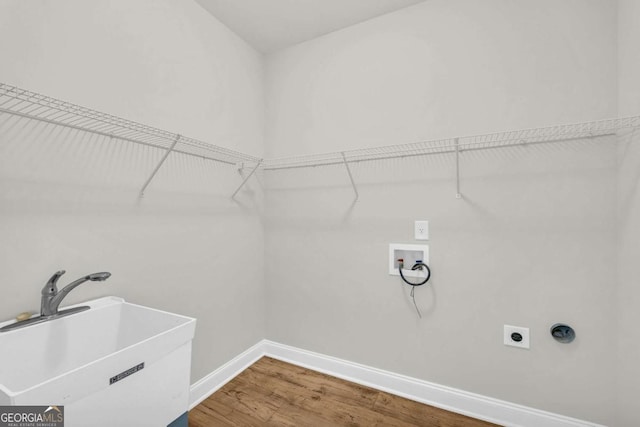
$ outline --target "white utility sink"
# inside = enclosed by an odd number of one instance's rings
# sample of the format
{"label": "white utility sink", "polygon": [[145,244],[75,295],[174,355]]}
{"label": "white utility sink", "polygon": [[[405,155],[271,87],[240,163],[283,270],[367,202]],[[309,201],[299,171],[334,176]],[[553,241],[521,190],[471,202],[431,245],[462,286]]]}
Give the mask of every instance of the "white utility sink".
{"label": "white utility sink", "polygon": [[[186,413],[189,404],[191,343],[195,330],[195,319],[125,302],[122,298],[106,297],[80,304],[91,306],[89,310],[31,326],[0,333],[0,405],[64,405],[65,427],[116,426],[186,426]],[[12,322],[3,322],[1,327]]]}

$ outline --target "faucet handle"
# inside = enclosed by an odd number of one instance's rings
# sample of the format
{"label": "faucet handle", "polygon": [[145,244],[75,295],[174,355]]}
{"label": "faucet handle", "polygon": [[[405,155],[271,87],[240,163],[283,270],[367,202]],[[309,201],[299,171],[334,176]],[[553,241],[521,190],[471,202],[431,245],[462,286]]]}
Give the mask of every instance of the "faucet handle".
{"label": "faucet handle", "polygon": [[42,294],[45,295],[55,295],[57,292],[57,282],[60,277],[67,272],[64,270],[60,270],[53,274],[53,276],[48,280],[46,284],[42,290]]}

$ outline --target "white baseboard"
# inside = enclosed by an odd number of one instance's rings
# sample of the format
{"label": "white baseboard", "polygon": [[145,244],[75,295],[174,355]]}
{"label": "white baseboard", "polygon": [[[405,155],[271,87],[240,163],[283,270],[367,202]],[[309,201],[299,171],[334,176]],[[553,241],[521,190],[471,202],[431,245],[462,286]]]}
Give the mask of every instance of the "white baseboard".
{"label": "white baseboard", "polygon": [[192,409],[255,362],[265,355],[264,350],[264,340],[262,340],[208,375],[191,385],[190,396],[190,404],[189,409]]}
{"label": "white baseboard", "polygon": [[509,427],[605,427],[600,425],[508,402],[421,380],[298,348],[285,345],[266,340],[263,340],[192,386],[191,393],[192,408],[243,370],[264,355],[303,367],[436,407]]}

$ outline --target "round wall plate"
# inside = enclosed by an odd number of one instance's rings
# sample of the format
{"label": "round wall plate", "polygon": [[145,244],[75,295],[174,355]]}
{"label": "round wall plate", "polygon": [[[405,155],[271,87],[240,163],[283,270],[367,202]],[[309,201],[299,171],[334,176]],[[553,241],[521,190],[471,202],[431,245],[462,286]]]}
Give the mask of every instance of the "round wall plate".
{"label": "round wall plate", "polygon": [[563,343],[570,343],[574,340],[576,336],[575,332],[573,328],[565,324],[560,323],[556,323],[551,327],[550,331],[553,338],[557,341]]}

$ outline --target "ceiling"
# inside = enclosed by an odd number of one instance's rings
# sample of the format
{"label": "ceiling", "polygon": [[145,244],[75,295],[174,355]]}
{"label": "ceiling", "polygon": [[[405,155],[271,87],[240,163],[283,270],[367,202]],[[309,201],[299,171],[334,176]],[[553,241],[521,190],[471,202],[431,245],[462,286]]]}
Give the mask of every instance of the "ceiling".
{"label": "ceiling", "polygon": [[195,0],[204,8],[255,48],[264,53],[270,53],[364,21],[424,1],[422,0]]}

